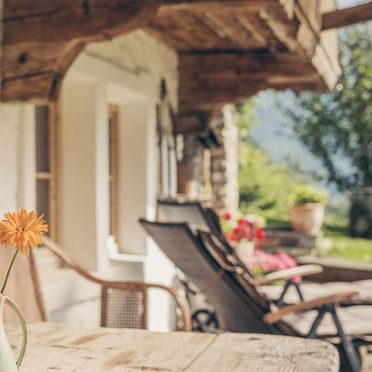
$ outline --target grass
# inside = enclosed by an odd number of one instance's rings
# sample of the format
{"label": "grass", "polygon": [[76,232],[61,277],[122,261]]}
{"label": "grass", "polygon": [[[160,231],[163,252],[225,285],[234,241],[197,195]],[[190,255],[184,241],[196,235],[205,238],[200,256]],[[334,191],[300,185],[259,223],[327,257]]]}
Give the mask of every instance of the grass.
{"label": "grass", "polygon": [[372,240],[356,238],[347,237],[343,236],[335,236],[331,237],[321,238],[318,245],[319,253],[323,256],[328,256],[339,257],[354,260],[366,262],[372,262]]}
{"label": "grass", "polygon": [[[372,240],[368,239],[354,238],[348,236],[348,229],[346,219],[339,219],[332,217],[328,217],[325,222],[322,229],[322,233],[323,237],[318,240],[317,244],[319,252],[321,256],[330,256],[372,263]],[[267,218],[266,222],[268,227],[276,228],[289,229],[291,225],[287,219]]]}

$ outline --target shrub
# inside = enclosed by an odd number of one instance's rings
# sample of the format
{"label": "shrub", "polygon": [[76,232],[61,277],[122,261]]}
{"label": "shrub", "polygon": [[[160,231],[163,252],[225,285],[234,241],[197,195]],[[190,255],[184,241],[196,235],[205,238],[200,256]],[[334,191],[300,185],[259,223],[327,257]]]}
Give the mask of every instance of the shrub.
{"label": "shrub", "polygon": [[290,200],[293,205],[299,205],[309,203],[313,203],[326,204],[328,198],[328,194],[311,186],[307,185],[298,185],[295,189],[291,195]]}

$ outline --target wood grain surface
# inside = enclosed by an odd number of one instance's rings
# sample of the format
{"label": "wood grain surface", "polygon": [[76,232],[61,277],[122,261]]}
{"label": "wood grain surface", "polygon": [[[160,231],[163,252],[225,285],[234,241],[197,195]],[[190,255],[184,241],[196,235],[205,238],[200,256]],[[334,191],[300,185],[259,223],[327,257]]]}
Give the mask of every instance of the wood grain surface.
{"label": "wood grain surface", "polygon": [[[99,328],[95,329],[80,329],[59,324],[43,323],[29,325],[29,345],[24,363],[20,370],[22,372],[64,371],[68,372],[123,371],[127,372],[150,371],[181,372],[237,372],[241,371],[288,372],[294,371],[309,372],[317,371],[328,372],[338,371],[339,363],[337,350],[327,342],[280,336],[249,334],[209,334],[173,332],[167,333],[157,333],[141,330]],[[17,332],[10,333],[11,340],[16,340]]]}

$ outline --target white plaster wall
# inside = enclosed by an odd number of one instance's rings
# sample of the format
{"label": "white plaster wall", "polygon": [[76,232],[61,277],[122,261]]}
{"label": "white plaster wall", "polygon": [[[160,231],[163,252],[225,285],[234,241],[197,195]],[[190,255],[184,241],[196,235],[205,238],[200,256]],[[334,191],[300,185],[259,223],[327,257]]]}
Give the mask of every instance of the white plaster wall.
{"label": "white plaster wall", "polygon": [[[137,217],[154,218],[156,206],[157,167],[156,126],[155,106],[159,95],[159,85],[162,77],[167,78],[171,99],[175,107],[177,100],[177,54],[140,30],[129,35],[110,42],[90,46],[74,63],[64,82],[60,104],[58,178],[60,233],[61,242],[71,255],[86,267],[98,270],[107,277],[129,280],[146,280],[171,285],[174,268],[154,244],[150,243],[137,223]],[[30,209],[35,208],[35,152],[34,111],[33,106],[0,104],[0,213],[22,207]],[[96,326],[98,291],[68,270],[42,271],[41,276],[47,306],[53,320]],[[123,197],[120,203],[122,230],[119,240],[120,247],[124,252],[143,254],[143,261],[110,261],[107,256],[105,244],[108,233],[108,154],[107,107],[110,102],[120,106],[123,120],[121,143],[122,147],[120,177],[120,186]],[[168,330],[171,314],[169,297],[157,292],[150,295],[150,330]]]}
{"label": "white plaster wall", "polygon": [[148,128],[147,123],[149,106],[140,101],[139,102],[124,104],[121,108],[121,122],[120,131],[121,139],[119,147],[119,175],[120,179],[119,184],[119,201],[120,205],[119,210],[119,245],[122,251],[127,253],[142,254],[146,254],[146,244],[144,232],[138,223],[138,218],[147,216],[146,211],[147,206],[150,202],[147,197],[147,187],[150,182],[147,178],[147,156]]}
{"label": "white plaster wall", "polygon": [[[61,205],[60,209],[62,230],[61,239],[69,253],[86,266],[97,269],[106,277],[129,280],[145,280],[170,285],[173,277],[173,265],[164,257],[156,246],[150,243],[137,221],[139,217],[154,218],[156,209],[157,171],[156,105],[158,101],[160,81],[163,76],[168,80],[172,101],[177,103],[177,57],[175,53],[142,31],[137,31],[127,36],[105,43],[89,46],[74,63],[66,77],[62,89],[60,135],[60,189]],[[120,250],[124,253],[142,255],[143,259],[138,261],[121,257],[121,261],[109,261],[105,244],[108,234],[109,209],[107,108],[109,104],[117,104],[120,110],[119,167],[119,231],[118,241]],[[150,297],[150,330],[169,330],[171,314],[169,306],[169,297],[160,293],[152,293]],[[91,303],[94,307],[93,298],[87,302],[83,294],[79,297],[74,286],[74,307],[62,310],[60,305],[49,302],[56,319],[70,321],[78,311],[79,303],[84,303],[84,309]]]}
{"label": "white plaster wall", "polygon": [[[99,163],[97,139],[100,137],[95,108],[97,99],[97,85],[94,81],[84,80],[75,81],[69,78],[63,86],[61,101],[61,121],[60,132],[59,177],[60,183],[59,187],[60,229],[60,241],[72,257],[84,264],[89,269],[98,269],[98,243],[97,236],[98,230],[104,230],[106,226],[97,226],[98,206],[98,198],[105,190],[98,191],[98,169]],[[100,141],[104,143],[105,135]]]}
{"label": "white plaster wall", "polygon": [[31,155],[33,154],[34,139],[34,122],[33,118],[34,110],[32,106],[28,105],[22,105],[0,104],[0,212],[1,216],[5,211],[14,210],[21,207],[31,209],[35,207],[35,186],[33,182],[35,165],[34,159]]}
{"label": "white plaster wall", "polygon": [[[172,50],[162,43],[142,30],[137,30],[129,34],[116,38],[112,41],[101,43],[93,43],[87,46],[86,51],[89,54],[106,61],[135,76],[151,76],[155,81],[159,81],[163,77],[166,79],[169,91],[169,97],[175,109],[178,104],[177,94],[178,88],[178,61],[177,54]],[[157,95],[159,90],[157,86]]]}

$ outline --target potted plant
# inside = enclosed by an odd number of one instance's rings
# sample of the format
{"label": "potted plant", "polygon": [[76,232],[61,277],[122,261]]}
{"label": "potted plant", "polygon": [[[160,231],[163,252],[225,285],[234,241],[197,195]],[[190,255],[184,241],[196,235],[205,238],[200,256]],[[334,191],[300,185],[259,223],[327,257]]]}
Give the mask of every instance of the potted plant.
{"label": "potted plant", "polygon": [[265,239],[264,231],[258,226],[256,219],[252,216],[243,216],[240,212],[237,216],[233,216],[230,212],[226,212],[222,214],[221,222],[221,226],[225,236],[228,241],[236,248],[237,252],[243,254],[252,255],[257,244],[261,241]]}
{"label": "potted plant", "polygon": [[319,190],[308,185],[301,185],[296,188],[291,196],[291,200],[293,205],[290,211],[290,219],[293,230],[314,236],[318,235],[322,226],[324,218],[324,207],[327,201],[328,197],[327,193]]}
{"label": "potted plant", "polygon": [[[297,263],[291,256],[284,252],[280,252],[276,254],[271,254],[260,249],[260,244],[265,238],[264,230],[259,225],[263,225],[263,218],[259,216],[244,216],[240,213],[236,218],[230,212],[223,212],[221,219],[221,226],[224,233],[225,237],[232,247],[236,249],[236,253],[243,262],[249,268],[256,278],[258,278],[270,273],[298,266]],[[296,282],[301,282],[301,277],[297,276],[293,278]]]}

